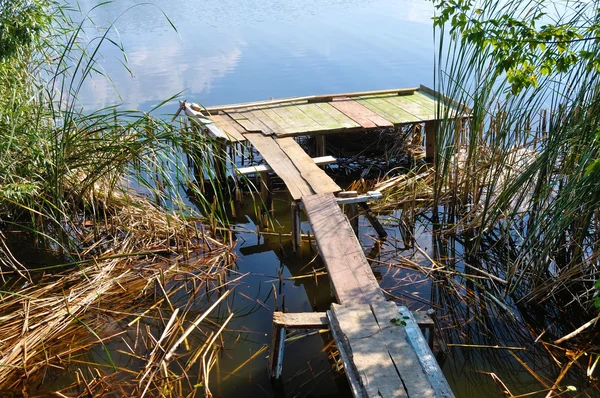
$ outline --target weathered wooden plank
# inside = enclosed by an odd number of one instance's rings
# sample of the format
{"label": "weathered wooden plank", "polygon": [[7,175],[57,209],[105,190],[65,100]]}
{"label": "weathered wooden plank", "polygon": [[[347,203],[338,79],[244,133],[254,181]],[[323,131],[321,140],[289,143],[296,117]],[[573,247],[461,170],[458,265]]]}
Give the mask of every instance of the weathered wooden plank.
{"label": "weathered wooden plank", "polygon": [[225,111],[226,114],[237,123],[244,128],[247,132],[251,133],[256,132],[260,132],[263,130],[258,126],[254,125],[245,115],[237,111]]}
{"label": "weathered wooden plank", "polygon": [[264,123],[263,118],[257,117],[252,111],[247,109],[243,109],[238,111],[239,115],[243,116],[251,123],[255,126],[260,129],[261,133],[268,136],[271,135],[276,135],[275,131],[268,126],[268,125]]}
{"label": "weathered wooden plank", "polygon": [[360,97],[357,101],[361,104],[395,124],[400,124],[420,121],[420,119],[408,112],[394,106],[385,100],[386,96],[371,96],[367,97]]}
{"label": "weathered wooden plank", "polygon": [[338,302],[342,303],[351,302],[369,303],[375,301],[384,301],[384,297],[365,257],[362,248],[349,223],[339,207],[333,194],[324,194],[303,197],[302,202],[318,246],[319,252],[327,268],[335,296]]}
{"label": "weathered wooden plank", "polygon": [[329,324],[326,313],[322,312],[287,313],[279,312],[274,312],[273,317],[273,323],[288,329],[308,329],[327,328]]}
{"label": "weathered wooden plank", "polygon": [[299,105],[296,107],[302,111],[314,120],[321,126],[321,130],[326,130],[343,129],[344,127],[341,123],[326,112],[322,109],[317,104],[313,103]]}
{"label": "weathered wooden plank", "polygon": [[231,142],[242,142],[246,140],[241,133],[241,128],[236,122],[231,119],[226,115],[214,115],[210,117],[210,118],[217,127],[223,131]]}
{"label": "weathered wooden plank", "polygon": [[273,108],[278,107],[276,106],[272,108],[268,107],[259,108],[260,110],[274,122],[284,130],[284,134],[281,135],[286,135],[293,134],[296,130],[296,126],[289,123],[283,118],[277,114]]}
{"label": "weathered wooden plank", "polygon": [[352,197],[340,197],[336,199],[338,204],[352,204],[365,202],[373,200],[378,200],[384,196],[378,191],[369,191],[363,195],[359,195]]}
{"label": "weathered wooden plank", "polygon": [[275,142],[272,138],[259,134],[249,134],[244,135],[248,140],[261,154],[265,160],[277,175],[284,181],[294,200],[299,200],[304,196],[309,196],[313,194],[311,187],[301,175],[289,158]]}
{"label": "weathered wooden plank", "polygon": [[269,108],[288,124],[290,128],[285,128],[287,134],[296,134],[301,133],[307,131],[308,125],[304,123],[304,120],[300,120],[296,117],[294,113],[290,112],[288,104],[284,105],[281,105],[274,107]]}
{"label": "weathered wooden plank", "polygon": [[329,104],[331,105],[356,122],[360,124],[363,128],[386,127],[392,127],[393,124],[376,113],[350,98],[342,98],[335,99]]}
{"label": "weathered wooden plank", "polygon": [[343,128],[348,129],[361,128],[360,124],[356,122],[335,108],[329,103],[319,103],[315,104],[333,118],[339,123],[340,123]]}
{"label": "weathered wooden plank", "polygon": [[284,108],[288,110],[293,116],[295,122],[296,120],[298,125],[304,125],[302,132],[306,132],[319,131],[323,130],[323,127],[317,122],[305,113],[304,113],[300,107],[302,105],[289,105]]}
{"label": "weathered wooden plank", "polygon": [[405,331],[407,340],[414,351],[429,382],[434,392],[434,397],[445,398],[454,398],[454,395],[447,382],[440,367],[432,353],[423,335],[420,330],[418,321],[414,317],[414,313],[410,311],[404,305],[396,308],[400,319],[405,319],[406,324]]}
{"label": "weathered wooden plank", "polygon": [[352,393],[354,398],[362,398],[367,396],[367,394],[360,382],[358,372],[355,366],[354,366],[350,347],[347,339],[341,330],[339,323],[331,310],[327,312],[330,331],[335,342],[344,368],[345,374],[351,387]]}
{"label": "weathered wooden plank", "polygon": [[[268,164],[261,164],[261,165],[245,167],[236,169],[237,173],[243,175],[259,173],[263,172],[274,171]],[[323,165],[334,164],[337,162],[337,159],[331,156],[324,156],[320,157],[312,158],[312,159],[315,164],[319,166]]]}
{"label": "weathered wooden plank", "polygon": [[409,318],[404,319],[398,312],[396,304],[392,302],[381,302],[372,304],[373,311],[381,330],[386,348],[403,382],[410,397],[436,397],[436,394],[421,366],[419,358],[407,340],[405,329],[405,325],[408,324]]}
{"label": "weathered wooden plank", "polygon": [[[252,109],[250,112],[254,118],[258,119],[272,131],[276,135],[281,135],[286,133],[285,129],[276,122],[266,114],[263,110],[259,109]],[[253,120],[255,119],[250,119]]]}
{"label": "weathered wooden plank", "polygon": [[[409,396],[404,388],[403,381],[398,374],[395,366],[386,348],[386,342],[380,326],[374,316],[369,305],[363,304],[354,304],[338,305],[334,303],[331,311],[343,336],[345,346],[349,347],[350,355],[361,385],[368,397],[405,397]],[[427,395],[414,395],[415,398]]]}
{"label": "weathered wooden plank", "polygon": [[412,100],[412,96],[396,96],[384,98],[385,100],[400,109],[410,113],[410,114],[414,115],[424,121],[431,120],[435,118],[435,110],[431,103],[427,104],[427,105],[416,102]]}
{"label": "weathered wooden plank", "polygon": [[227,105],[222,105],[206,107],[205,110],[211,114],[228,109],[233,110],[243,108],[258,106],[266,106],[284,104],[292,102],[298,103],[301,102],[326,102],[338,97],[355,97],[367,95],[386,94],[411,94],[420,89],[417,88],[405,88],[403,89],[395,89],[383,90],[367,91],[336,94],[315,95],[300,97],[295,97],[263,101],[247,102],[247,103]]}
{"label": "weathered wooden plank", "polygon": [[278,138],[275,141],[289,158],[299,171],[301,176],[308,182],[314,192],[318,194],[329,193],[335,193],[341,191],[341,189],[323,170],[319,168],[303,149],[297,144],[293,138],[289,137],[285,138]]}

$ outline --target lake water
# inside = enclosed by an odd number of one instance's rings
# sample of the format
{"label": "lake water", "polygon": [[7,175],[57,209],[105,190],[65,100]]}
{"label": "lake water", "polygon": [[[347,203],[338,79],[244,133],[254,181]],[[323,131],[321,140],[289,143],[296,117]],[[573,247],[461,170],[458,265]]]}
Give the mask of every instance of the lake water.
{"label": "lake water", "polygon": [[[121,66],[122,56],[120,50],[107,43],[103,47],[101,64],[110,76],[122,97],[121,101],[111,83],[102,78],[95,78],[81,95],[84,106],[97,108],[121,102],[127,107],[145,110],[181,91],[183,98],[209,105],[294,96],[431,85],[433,78],[433,33],[431,25],[433,4],[425,0],[353,0],[341,1],[295,0],[282,2],[273,0],[257,1],[210,0],[206,1],[164,1],[152,6],[140,1],[122,0],[94,10],[91,14],[96,25],[107,26],[109,21],[115,21],[116,31],[126,50],[132,75]],[[96,1],[82,0],[79,5],[85,10],[93,7]],[[177,28],[175,32],[163,12]]]}
{"label": "lake water", "polygon": [[[434,5],[427,0],[290,0],[286,1],[254,0],[163,1],[151,6],[140,1],[121,0],[95,9],[90,15],[96,24],[104,26],[116,20],[113,38],[122,41],[127,54],[129,71],[121,65],[123,57],[119,49],[106,43],[99,63],[110,76],[113,83],[97,75],[84,88],[79,99],[88,110],[116,104],[129,108],[146,110],[178,93],[184,98],[207,106],[284,97],[433,85],[435,47],[431,20]],[[270,342],[272,312],[274,307],[273,286],[277,286],[278,304],[290,311],[325,311],[332,301],[327,278],[288,279],[307,274],[323,266],[306,243],[301,255],[294,255],[288,242],[281,245],[277,237],[258,237],[251,232],[238,232],[237,236],[238,274],[249,273],[237,287],[228,305],[236,314],[225,337],[225,348],[213,372],[212,390],[216,396],[239,397],[276,396],[351,396],[345,377],[331,371],[331,362],[325,349],[330,338],[325,335],[310,336],[286,346],[283,386],[276,388],[269,382],[264,351],[231,376],[234,370]],[[383,287],[413,309],[428,308],[434,301],[441,313],[458,310],[459,318],[454,319],[456,343],[521,345],[521,336],[532,337],[524,327],[516,327],[490,308],[485,310],[487,316],[484,327],[471,321],[479,316],[461,302],[443,296],[442,290],[416,273],[382,266],[374,269]],[[441,365],[457,397],[503,396],[487,372],[494,372],[507,381],[514,392],[524,393],[541,389],[519,363],[504,351],[457,350]],[[379,250],[374,243],[372,229],[361,219],[361,241],[371,257],[388,260],[399,254],[416,256],[414,248],[404,252],[397,214],[386,220],[391,239]],[[426,223],[416,225],[415,235],[421,247],[436,260],[445,261],[461,252],[460,243],[439,243],[432,236]],[[283,232],[289,232],[289,202],[284,194],[276,200],[276,216]],[[255,231],[255,225],[250,207],[238,210],[236,230]],[[95,5],[95,1],[79,0],[81,8],[88,11]],[[539,359],[534,369],[555,366],[544,359]],[[173,113],[177,108],[174,102],[163,108],[162,113]],[[278,272],[286,279],[280,286],[277,278]],[[87,29],[90,39],[95,36],[92,29]],[[301,228],[309,230],[305,221]]]}

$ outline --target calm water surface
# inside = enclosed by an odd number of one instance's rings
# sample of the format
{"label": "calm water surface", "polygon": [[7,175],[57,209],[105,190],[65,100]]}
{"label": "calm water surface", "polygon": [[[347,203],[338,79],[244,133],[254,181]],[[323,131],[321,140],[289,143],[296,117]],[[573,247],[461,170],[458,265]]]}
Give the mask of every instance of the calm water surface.
{"label": "calm water surface", "polygon": [[[121,65],[122,53],[111,45],[104,46],[100,63],[115,84],[98,76],[84,88],[81,100],[86,109],[94,109],[119,103],[125,107],[146,110],[180,92],[183,98],[208,105],[232,103],[281,97],[432,85],[434,44],[431,23],[433,4],[424,0],[347,0],[343,1],[291,0],[286,1],[178,0],[157,2],[154,6],[131,0],[121,0],[94,10],[91,15],[96,24],[105,26],[115,20],[115,36],[125,45],[131,73]],[[286,347],[283,387],[275,389],[268,380],[265,351],[232,375],[233,371],[270,341],[272,313],[275,302],[271,289],[277,284],[278,304],[291,311],[325,311],[332,301],[327,278],[286,280],[280,287],[276,279],[279,270],[284,278],[306,274],[322,266],[312,250],[305,246],[301,256],[293,255],[287,241],[281,246],[278,238],[258,237],[251,233],[237,233],[238,273],[250,273],[237,288],[229,304],[236,316],[225,339],[225,350],[213,372],[214,380],[211,388],[216,396],[241,397],[274,396],[350,396],[345,377],[331,373],[331,363],[324,351],[329,339],[325,334],[307,337]],[[458,397],[501,396],[488,375],[477,373],[481,369],[502,373],[501,368],[478,356],[464,357],[460,353],[441,365]],[[404,289],[396,282],[407,277],[418,282],[419,276],[406,271],[391,272],[384,268],[376,271],[383,287],[395,292],[414,308],[427,308],[433,287],[427,281]],[[275,202],[282,231],[289,232],[289,203],[283,196]],[[362,243],[376,257],[382,254],[374,245],[373,230],[361,219]],[[250,210],[238,212],[237,229],[255,230]],[[420,233],[418,225],[416,233],[423,249],[433,255],[431,235]],[[528,392],[528,375],[507,368],[508,373],[523,381],[523,392]],[[401,240],[397,221],[391,221],[388,228],[391,236]],[[96,1],[80,0],[81,9],[90,10]],[[177,109],[173,102],[164,112],[173,112]],[[394,245],[384,247],[382,251],[394,252]],[[175,32],[162,12],[177,26]],[[506,354],[499,362],[512,360]]]}

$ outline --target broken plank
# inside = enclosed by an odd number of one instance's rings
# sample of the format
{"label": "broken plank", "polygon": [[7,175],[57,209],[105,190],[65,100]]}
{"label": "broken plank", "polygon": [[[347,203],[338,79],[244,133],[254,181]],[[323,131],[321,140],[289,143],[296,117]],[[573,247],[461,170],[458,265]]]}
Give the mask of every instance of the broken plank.
{"label": "broken plank", "polygon": [[323,170],[319,168],[303,149],[297,144],[293,138],[289,137],[285,138],[278,138],[275,141],[289,158],[299,171],[301,175],[309,184],[314,192],[318,194],[329,193],[335,193],[341,191],[341,189]]}
{"label": "broken plank", "polygon": [[[382,332],[385,347],[406,387],[409,396],[414,397],[437,397],[435,391],[423,369],[417,355],[408,341],[405,329],[405,326],[409,323],[410,315],[399,314],[397,305],[392,302],[381,302],[372,304],[373,312]],[[416,330],[421,333],[419,329]]]}
{"label": "broken plank", "polygon": [[244,114],[237,111],[225,111],[226,114],[243,128],[247,132],[251,133],[256,132],[262,132],[262,129],[258,126],[254,125]]}
{"label": "broken plank", "polygon": [[261,109],[252,109],[250,112],[254,118],[258,119],[272,131],[276,135],[281,135],[287,133],[283,126],[281,126]]}
{"label": "broken plank", "polygon": [[332,101],[330,105],[334,107],[353,120],[358,123],[364,128],[387,127],[392,127],[394,124],[387,120],[376,113],[350,98],[339,98]]}
{"label": "broken plank", "polygon": [[365,202],[382,198],[384,196],[378,191],[368,191],[366,194],[353,197],[341,197],[336,199],[338,204],[351,204]]}
{"label": "broken plank", "polygon": [[331,285],[337,301],[341,303],[352,302],[368,303],[376,301],[385,301],[377,281],[364,255],[363,250],[350,225],[337,203],[333,194],[322,194],[303,197],[302,202],[318,246],[319,252],[329,274]]}
{"label": "broken plank", "polygon": [[[404,388],[403,381],[398,374],[395,365],[386,349],[383,333],[371,310],[370,306],[366,304],[356,304],[338,305],[334,303],[331,308],[333,318],[330,323],[336,322],[342,334],[340,339],[350,352],[350,356],[361,386],[368,397],[405,397],[410,396]],[[417,394],[413,397],[425,396]]]}
{"label": "broken plank", "polygon": [[242,128],[234,121],[226,115],[214,115],[210,117],[210,118],[216,126],[220,129],[227,135],[227,139],[232,142],[242,142],[246,140],[241,133]]}
{"label": "broken plank", "polygon": [[270,135],[276,135],[276,132],[269,126],[264,122],[267,118],[258,117],[253,111],[248,110],[239,111],[239,113],[244,116],[265,135],[269,136]]}
{"label": "broken plank", "polygon": [[311,187],[302,177],[297,169],[288,157],[272,138],[259,134],[249,134],[244,135],[248,140],[260,153],[272,169],[285,183],[291,195],[294,200],[299,200],[304,196],[309,196],[313,194]]}

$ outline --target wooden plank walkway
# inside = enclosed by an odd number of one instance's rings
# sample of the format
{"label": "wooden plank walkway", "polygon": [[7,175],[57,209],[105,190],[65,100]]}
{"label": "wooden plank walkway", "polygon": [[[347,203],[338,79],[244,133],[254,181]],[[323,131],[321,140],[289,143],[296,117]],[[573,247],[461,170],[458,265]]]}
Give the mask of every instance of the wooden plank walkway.
{"label": "wooden plank walkway", "polygon": [[[300,135],[343,133],[381,129],[412,123],[425,123],[428,152],[434,138],[438,95],[422,85],[419,89],[388,90],[324,96],[315,96],[208,108],[202,109],[183,103],[186,114],[215,138],[234,142],[248,140],[268,164],[269,168],[282,179],[294,200],[293,210],[300,201],[310,224],[322,259],[326,266],[336,302],[327,313],[327,322],[338,347],[354,395],[358,397],[437,397],[452,398],[453,394],[414,319],[408,310],[400,313],[395,303],[386,301],[351,225],[339,206],[339,200],[334,195],[342,190],[304,151],[292,137]],[[281,372],[286,325],[317,326],[325,323],[323,316],[298,316],[275,318],[270,366],[273,377],[279,377]],[[459,118],[468,117],[469,108],[445,98],[447,116]],[[294,215],[295,225],[292,235],[299,237],[299,218]],[[295,241],[295,247],[302,242]]]}
{"label": "wooden plank walkway", "polygon": [[[242,141],[247,133],[261,133],[267,136],[284,137],[356,132],[373,130],[415,123],[423,123],[435,121],[438,95],[424,85],[418,88],[389,90],[304,97],[211,107],[198,109],[199,114],[211,121],[216,128],[224,132],[226,137],[233,142]],[[465,117],[469,109],[450,100],[449,117]]]}

